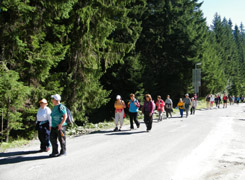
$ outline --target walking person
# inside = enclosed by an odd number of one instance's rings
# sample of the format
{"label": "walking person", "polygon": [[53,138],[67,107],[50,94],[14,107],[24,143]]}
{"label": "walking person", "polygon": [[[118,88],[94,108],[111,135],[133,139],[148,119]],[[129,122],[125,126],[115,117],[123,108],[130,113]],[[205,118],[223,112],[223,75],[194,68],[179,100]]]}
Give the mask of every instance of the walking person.
{"label": "walking person", "polygon": [[194,116],[196,108],[196,103],[194,97],[192,97],[191,100],[191,114],[193,114]]}
{"label": "walking person", "polygon": [[[54,106],[52,110],[51,116],[52,120],[51,126],[52,126],[51,130],[50,139],[52,146],[52,152],[50,155],[50,157],[55,157],[59,156],[66,155],[66,132],[65,134],[66,129],[67,123],[66,124],[67,114],[66,107],[62,104],[60,103],[61,99],[61,96],[58,94],[56,94],[51,96],[52,100],[52,102]],[[60,145],[61,149],[59,154],[58,152],[58,146],[57,139],[59,140]]]}
{"label": "walking person", "polygon": [[206,105],[207,109],[210,109],[210,95],[209,93],[206,97]]}
{"label": "walking person", "polygon": [[162,121],[162,115],[164,111],[165,102],[161,99],[161,96],[157,96],[157,100],[156,104],[158,113],[159,113],[159,120],[157,121]]}
{"label": "walking person", "polygon": [[188,117],[191,104],[191,99],[189,98],[189,94],[186,94],[185,97],[184,101],[185,105],[186,117],[187,118]]}
{"label": "walking person", "polygon": [[152,98],[150,94],[146,94],[145,97],[146,99],[142,108],[142,112],[144,115],[144,121],[146,125],[146,131],[149,132],[152,128],[153,117],[154,109],[154,104],[152,100]]}
{"label": "walking person", "polygon": [[168,95],[166,100],[165,101],[165,105],[166,117],[168,118],[170,114],[170,117],[172,117],[173,105],[173,103],[171,99],[170,100],[170,95]]}
{"label": "walking person", "polygon": [[46,99],[43,99],[39,101],[40,107],[38,110],[36,117],[37,117],[36,126],[36,127],[38,131],[38,137],[40,141],[40,152],[48,152],[50,148],[50,142],[49,144],[50,139],[51,121],[51,109],[48,107],[47,106],[48,104]]}
{"label": "walking person", "polygon": [[[114,131],[121,131],[122,125],[123,127],[124,114],[124,110],[126,107],[126,106],[123,100],[122,100],[120,95],[117,95],[116,98],[116,102],[114,103],[115,113],[115,127]],[[120,119],[120,126],[118,129],[118,123]]]}
{"label": "walking person", "polygon": [[244,96],[242,95],[240,99],[241,99],[241,103],[245,102],[244,101]]}
{"label": "walking person", "polygon": [[227,104],[228,96],[227,98],[226,94],[224,94],[223,99],[223,108],[227,108]]}
{"label": "walking person", "polygon": [[181,97],[177,105],[177,106],[179,109],[181,118],[183,118],[184,106],[185,105],[182,99]]}
{"label": "walking person", "polygon": [[212,109],[213,107],[213,106],[215,99],[213,95],[211,94],[210,99],[210,103]]}
{"label": "walking person", "polygon": [[239,105],[240,99],[239,95],[238,97],[237,95],[236,100],[237,105]]}
{"label": "walking person", "polygon": [[215,96],[215,103],[217,108],[220,108],[220,105],[221,99],[219,95],[219,94]]}
{"label": "walking person", "polygon": [[230,94],[229,97],[228,97],[230,105],[232,105],[232,96]]}
{"label": "walking person", "polygon": [[140,124],[138,120],[138,110],[140,106],[139,101],[136,99],[134,94],[132,94],[134,93],[130,94],[130,101],[128,103],[129,110],[130,122],[130,129],[133,130],[134,128],[134,121],[138,129],[140,126]]}

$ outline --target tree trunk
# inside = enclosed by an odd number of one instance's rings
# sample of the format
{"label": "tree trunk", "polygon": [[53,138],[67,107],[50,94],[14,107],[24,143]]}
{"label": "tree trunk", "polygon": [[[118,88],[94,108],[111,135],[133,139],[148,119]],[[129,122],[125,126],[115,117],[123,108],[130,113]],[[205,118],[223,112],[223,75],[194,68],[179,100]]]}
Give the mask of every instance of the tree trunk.
{"label": "tree trunk", "polygon": [[8,98],[7,110],[6,123],[6,141],[8,144],[9,140],[9,135],[10,131],[9,126],[9,117],[10,103],[10,99]]}

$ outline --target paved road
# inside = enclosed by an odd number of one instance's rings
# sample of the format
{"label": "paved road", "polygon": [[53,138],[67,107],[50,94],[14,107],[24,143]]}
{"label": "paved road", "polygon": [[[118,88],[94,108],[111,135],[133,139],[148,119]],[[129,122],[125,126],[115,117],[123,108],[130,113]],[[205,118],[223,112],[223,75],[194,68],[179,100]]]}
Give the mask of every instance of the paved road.
{"label": "paved road", "polygon": [[51,180],[56,179],[83,180],[180,180],[233,179],[239,179],[244,180],[245,175],[243,170],[245,166],[244,139],[245,118],[244,105],[235,105],[224,109],[219,109],[198,111],[195,116],[191,116],[187,119],[175,118],[169,119],[159,123],[154,122],[152,131],[149,133],[145,133],[145,126],[142,122],[140,129],[132,131],[126,130],[130,127],[125,127],[124,131],[115,133],[111,131],[106,131],[69,139],[67,143],[68,153],[66,157],[50,158],[47,157],[49,153],[36,153],[39,147],[38,141],[33,142],[32,144],[23,148],[14,149],[6,153],[0,153],[0,180],[38,180],[47,179]]}

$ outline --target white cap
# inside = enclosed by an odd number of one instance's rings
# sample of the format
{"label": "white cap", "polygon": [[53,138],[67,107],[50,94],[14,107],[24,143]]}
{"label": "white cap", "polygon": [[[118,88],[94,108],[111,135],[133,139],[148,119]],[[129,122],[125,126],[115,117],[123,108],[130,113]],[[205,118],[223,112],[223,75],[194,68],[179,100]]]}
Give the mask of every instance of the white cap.
{"label": "white cap", "polygon": [[121,97],[122,96],[118,95],[117,94],[116,99],[121,99]]}
{"label": "white cap", "polygon": [[48,104],[46,99],[43,99],[38,102],[41,103]]}
{"label": "white cap", "polygon": [[58,94],[54,94],[56,95],[53,95],[50,97],[58,101],[61,101],[61,96]]}
{"label": "white cap", "polygon": [[188,92],[185,96],[189,96]]}

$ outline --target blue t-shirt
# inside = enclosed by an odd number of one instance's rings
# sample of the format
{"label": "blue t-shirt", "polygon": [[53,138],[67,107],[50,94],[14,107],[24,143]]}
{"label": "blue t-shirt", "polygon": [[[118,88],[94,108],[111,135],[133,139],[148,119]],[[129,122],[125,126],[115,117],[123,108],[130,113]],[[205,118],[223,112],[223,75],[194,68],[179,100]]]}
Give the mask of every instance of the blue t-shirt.
{"label": "blue t-shirt", "polygon": [[138,112],[138,107],[134,104],[138,102],[135,98],[134,101],[130,100],[129,111],[129,112],[133,112],[132,113]]}
{"label": "blue t-shirt", "polygon": [[[64,105],[60,104],[56,106],[54,106],[54,109],[53,107],[51,115],[52,121],[52,127],[58,127],[58,126],[61,122],[63,118],[63,115],[66,114],[67,114],[66,107]],[[66,120],[64,124],[63,122],[63,126],[67,125]]]}

